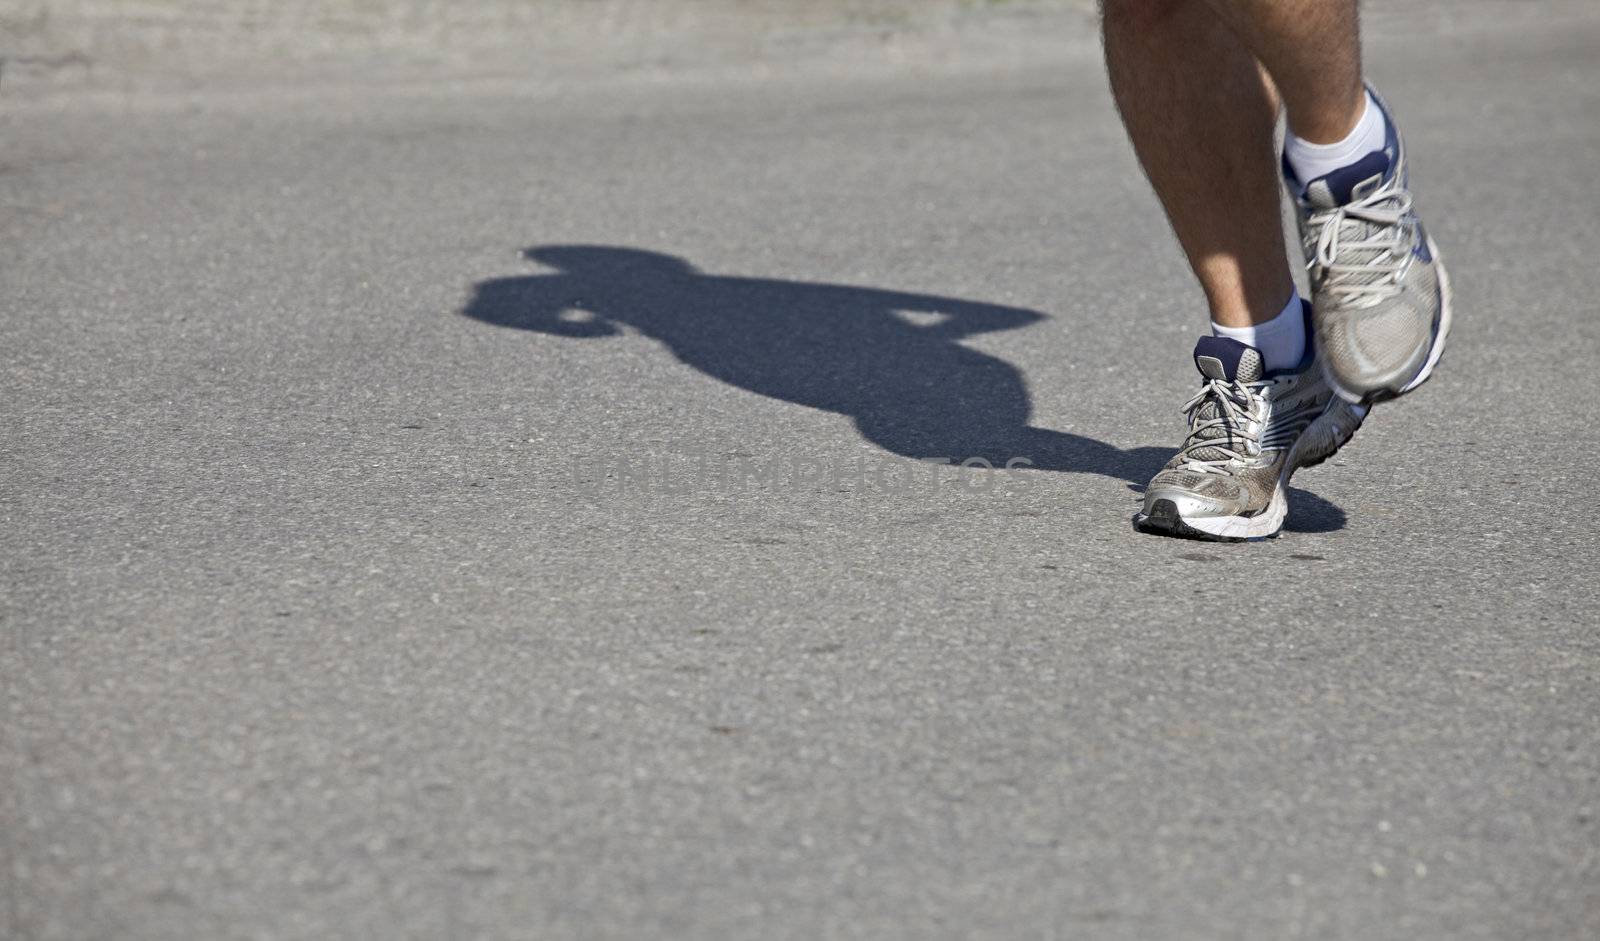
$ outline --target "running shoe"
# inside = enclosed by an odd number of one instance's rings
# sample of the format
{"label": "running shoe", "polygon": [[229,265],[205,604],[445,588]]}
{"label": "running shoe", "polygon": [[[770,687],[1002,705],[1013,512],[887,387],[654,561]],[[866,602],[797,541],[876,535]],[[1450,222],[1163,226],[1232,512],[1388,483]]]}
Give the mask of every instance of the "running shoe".
{"label": "running shoe", "polygon": [[1417,217],[1409,187],[1404,144],[1386,106],[1373,91],[1373,97],[1383,111],[1388,131],[1385,145],[1350,166],[1301,184],[1284,163],[1291,191],[1299,194],[1302,239],[1313,293],[1314,322],[1324,370],[1335,392],[1349,402],[1367,404],[1395,398],[1418,387],[1431,376],[1442,355],[1451,324],[1450,284],[1436,245]]}
{"label": "running shoe", "polygon": [[1140,531],[1219,541],[1236,541],[1274,536],[1282,528],[1288,512],[1287,488],[1294,471],[1326,461],[1356,433],[1367,413],[1367,406],[1347,402],[1335,395],[1316,363],[1311,343],[1304,361],[1295,370],[1264,374],[1259,351],[1231,338],[1206,336],[1198,341],[1193,357],[1203,381],[1200,390],[1184,407],[1190,431],[1184,445],[1147,487],[1142,510],[1133,520]]}

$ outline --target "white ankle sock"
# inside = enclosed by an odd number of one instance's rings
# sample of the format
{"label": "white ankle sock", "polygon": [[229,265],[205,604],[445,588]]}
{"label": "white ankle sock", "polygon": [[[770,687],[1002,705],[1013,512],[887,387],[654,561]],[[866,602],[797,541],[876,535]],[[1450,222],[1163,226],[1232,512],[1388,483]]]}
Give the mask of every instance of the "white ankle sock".
{"label": "white ankle sock", "polygon": [[1356,126],[1346,138],[1335,143],[1319,144],[1308,142],[1291,133],[1286,136],[1285,155],[1297,179],[1304,184],[1353,164],[1371,152],[1383,149],[1386,141],[1387,123],[1383,112],[1370,93],[1365,94],[1365,111]]}
{"label": "white ankle sock", "polygon": [[1280,313],[1267,322],[1244,328],[1228,327],[1212,322],[1213,335],[1234,339],[1258,350],[1263,358],[1264,371],[1291,369],[1299,365],[1305,354],[1307,340],[1301,299],[1295,292]]}

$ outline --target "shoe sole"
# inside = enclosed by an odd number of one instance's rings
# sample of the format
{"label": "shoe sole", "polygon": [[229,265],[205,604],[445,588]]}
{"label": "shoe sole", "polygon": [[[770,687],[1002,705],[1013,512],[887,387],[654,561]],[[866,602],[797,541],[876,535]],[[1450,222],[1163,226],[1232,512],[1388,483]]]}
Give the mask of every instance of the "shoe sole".
{"label": "shoe sole", "polygon": [[[1368,407],[1361,404],[1348,404],[1352,411],[1358,410],[1356,424],[1342,437],[1337,434],[1337,423],[1332,445],[1317,453],[1297,455],[1293,450],[1276,485],[1268,507],[1259,513],[1249,516],[1184,518],[1171,500],[1156,500],[1149,513],[1139,512],[1133,519],[1134,529],[1144,533],[1218,542],[1244,542],[1275,537],[1280,532],[1287,517],[1288,506],[1287,489],[1294,473],[1301,469],[1316,467],[1330,458],[1352,439],[1367,417]],[[1295,445],[1296,451],[1318,428],[1318,424],[1329,416],[1325,414],[1307,428]],[[1336,405],[1349,403],[1331,403],[1330,410]]]}
{"label": "shoe sole", "polygon": [[1374,390],[1364,394],[1354,393],[1341,386],[1330,370],[1324,368],[1324,376],[1337,396],[1354,405],[1371,405],[1394,400],[1416,389],[1431,377],[1442,357],[1451,327],[1452,315],[1452,290],[1449,276],[1442,257],[1432,236],[1428,235],[1425,241],[1437,267],[1441,308],[1439,328],[1433,339],[1429,353],[1419,373],[1397,391],[1388,388]]}

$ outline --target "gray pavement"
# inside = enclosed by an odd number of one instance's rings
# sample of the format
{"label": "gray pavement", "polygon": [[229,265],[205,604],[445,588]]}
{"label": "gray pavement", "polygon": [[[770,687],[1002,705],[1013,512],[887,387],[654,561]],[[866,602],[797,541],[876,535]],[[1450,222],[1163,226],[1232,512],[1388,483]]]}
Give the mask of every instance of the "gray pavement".
{"label": "gray pavement", "polygon": [[[0,113],[1,375],[0,709],[0,936],[22,938],[630,937],[1583,938],[1600,932],[1598,534],[1588,499],[1597,431],[1600,15],[1544,20],[1531,4],[1506,3],[1466,26],[1440,21],[1372,41],[1372,68],[1408,130],[1422,207],[1450,258],[1460,297],[1456,339],[1435,382],[1375,416],[1340,459],[1297,479],[1289,531],[1270,543],[1223,547],[1134,535],[1135,491],[1179,440],[1201,307],[1118,127],[1087,36],[1050,58],[821,68],[745,81],[709,71],[556,87],[515,80],[38,105]],[[1032,461],[1012,473],[938,471],[928,458]]]}

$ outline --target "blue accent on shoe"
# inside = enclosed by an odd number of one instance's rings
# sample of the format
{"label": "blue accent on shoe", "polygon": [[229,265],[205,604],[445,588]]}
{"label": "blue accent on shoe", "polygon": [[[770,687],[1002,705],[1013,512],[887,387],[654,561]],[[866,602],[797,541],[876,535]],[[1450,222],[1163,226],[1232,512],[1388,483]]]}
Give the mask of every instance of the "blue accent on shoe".
{"label": "blue accent on shoe", "polygon": [[1425,263],[1431,263],[1434,259],[1431,251],[1428,246],[1428,240],[1426,232],[1419,222],[1417,225],[1417,240],[1413,252],[1419,259]]}
{"label": "blue accent on shoe", "polygon": [[1205,377],[1232,382],[1237,377],[1240,363],[1245,352],[1252,347],[1232,338],[1208,335],[1200,338],[1197,343],[1193,355],[1197,368]]}
{"label": "blue accent on shoe", "polygon": [[1394,161],[1385,151],[1373,151],[1354,163],[1310,182],[1306,188],[1308,192],[1319,182],[1325,183],[1335,205],[1346,205],[1356,198],[1356,188],[1376,178],[1381,182],[1387,180],[1394,170]]}

